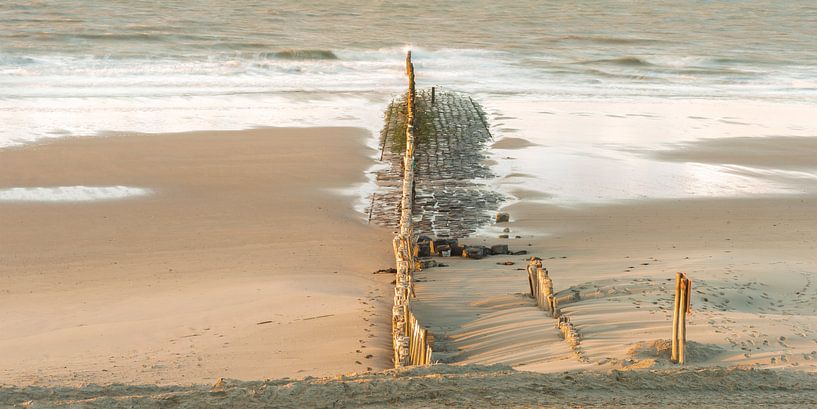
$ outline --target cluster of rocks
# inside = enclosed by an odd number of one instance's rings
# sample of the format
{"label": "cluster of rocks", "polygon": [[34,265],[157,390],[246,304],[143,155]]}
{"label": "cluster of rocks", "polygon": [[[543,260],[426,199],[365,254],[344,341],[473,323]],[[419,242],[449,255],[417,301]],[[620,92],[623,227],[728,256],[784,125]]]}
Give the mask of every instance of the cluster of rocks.
{"label": "cluster of rocks", "polygon": [[496,255],[522,255],[527,254],[527,250],[515,251],[510,251],[507,244],[498,244],[490,246],[472,245],[460,244],[458,239],[443,238],[433,239],[427,236],[420,236],[417,243],[417,257],[422,259],[434,256],[443,257],[461,257],[473,259],[481,259],[487,256]]}
{"label": "cluster of rocks", "polygon": [[[423,90],[416,94],[416,123],[415,174],[414,226],[415,232],[443,238],[468,236],[481,226],[491,221],[490,213],[497,209],[504,198],[501,194],[486,189],[479,181],[493,177],[485,160],[484,149],[491,136],[484,120],[484,115],[478,105],[468,97],[457,93],[437,90],[435,101],[432,105],[430,90]],[[386,112],[386,123],[381,135],[383,141],[382,159],[390,165],[377,172],[378,190],[373,198],[370,210],[371,220],[380,225],[395,227],[399,212],[402,165],[401,150],[404,146],[405,112],[405,101],[392,101]]]}

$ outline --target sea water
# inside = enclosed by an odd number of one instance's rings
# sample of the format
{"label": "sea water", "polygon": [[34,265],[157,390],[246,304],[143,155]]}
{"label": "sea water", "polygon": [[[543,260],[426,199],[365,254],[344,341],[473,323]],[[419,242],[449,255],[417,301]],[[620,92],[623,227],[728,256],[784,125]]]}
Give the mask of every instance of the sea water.
{"label": "sea water", "polygon": [[100,0],[6,1],[0,2],[0,146],[9,147],[48,138],[98,134],[106,131],[165,132],[242,129],[265,126],[359,126],[377,135],[386,103],[405,90],[404,51],[412,49],[420,87],[436,86],[470,94],[487,108],[495,138],[512,137],[530,140],[534,147],[491,151],[498,177],[491,186],[512,195],[515,189],[542,191],[546,201],[564,204],[631,199],[730,196],[805,192],[802,180],[817,177],[815,170],[756,169],[737,163],[667,162],[651,157],[650,152],[701,139],[729,137],[817,136],[817,3],[810,1],[687,1],[683,2],[557,1],[384,2],[380,1],[150,1]]}

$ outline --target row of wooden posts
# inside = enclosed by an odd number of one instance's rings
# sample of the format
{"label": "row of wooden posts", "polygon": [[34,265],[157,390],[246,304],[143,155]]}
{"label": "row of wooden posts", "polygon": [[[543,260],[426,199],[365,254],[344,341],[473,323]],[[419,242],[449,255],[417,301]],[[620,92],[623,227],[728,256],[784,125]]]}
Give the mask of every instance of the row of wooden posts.
{"label": "row of wooden posts", "polygon": [[406,125],[406,145],[403,161],[403,176],[400,209],[399,232],[392,242],[396,263],[396,274],[394,300],[392,315],[392,329],[395,367],[431,364],[432,354],[427,330],[421,327],[410,308],[410,299],[414,296],[413,285],[413,272],[417,269],[416,254],[416,240],[414,236],[412,215],[413,201],[415,133],[414,129],[415,117],[415,86],[414,69],[410,50],[406,56],[406,71],[408,78]]}
{"label": "row of wooden posts", "polygon": [[[558,319],[556,326],[562,333],[565,340],[572,348],[581,361],[586,359],[579,345],[581,339],[580,335],[567,316],[563,314],[559,306],[569,302],[579,301],[582,297],[579,291],[574,290],[558,294],[554,292],[552,280],[549,275],[547,269],[543,268],[541,260],[531,256],[527,270],[530,289],[532,297],[536,300],[536,304],[549,313],[551,317]],[[686,317],[691,311],[691,295],[692,281],[683,273],[676,273],[676,280],[673,320],[671,362],[685,364],[686,330]]]}
{"label": "row of wooden posts", "polygon": [[580,346],[581,335],[566,315],[563,315],[559,307],[560,303],[567,301],[579,301],[580,293],[572,291],[562,295],[558,295],[554,293],[552,280],[549,275],[547,269],[543,268],[541,260],[531,256],[527,269],[529,284],[532,296],[536,301],[537,305],[549,313],[551,317],[556,318],[555,327],[560,330],[564,339],[568,344],[576,356],[581,361],[586,362],[587,360]]}
{"label": "row of wooden posts", "polygon": [[429,342],[429,338],[428,330],[421,327],[417,319],[411,311],[407,310],[406,314],[408,318],[407,323],[407,335],[410,341],[409,350],[409,365],[421,365],[430,364],[432,352]]}

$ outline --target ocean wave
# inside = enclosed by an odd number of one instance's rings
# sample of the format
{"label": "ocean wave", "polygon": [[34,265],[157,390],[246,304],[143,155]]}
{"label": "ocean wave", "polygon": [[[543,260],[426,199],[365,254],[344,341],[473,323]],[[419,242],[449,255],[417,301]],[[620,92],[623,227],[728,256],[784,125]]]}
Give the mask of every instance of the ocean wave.
{"label": "ocean wave", "polygon": [[762,58],[758,57],[752,58],[717,57],[716,57],[709,59],[709,63],[717,65],[742,66],[773,66],[796,65],[796,62],[766,57]]}
{"label": "ocean wave", "polygon": [[[736,60],[695,56],[652,56],[648,59],[634,56],[624,56],[622,57],[579,61],[568,65],[575,66],[641,68],[653,74],[712,77],[713,76],[745,77],[757,76],[759,67],[754,67],[746,62],[738,64]],[[588,72],[601,73],[594,68]]]}
{"label": "ocean wave", "polygon": [[726,67],[722,68],[692,67],[686,67],[677,69],[669,70],[670,73],[682,75],[703,76],[719,76],[742,77],[750,77],[758,75],[754,72],[744,71]]}
{"label": "ocean wave", "polygon": [[6,55],[0,54],[0,67],[4,66],[8,66],[12,67],[17,66],[25,66],[34,64],[38,61],[33,58],[25,56],[20,56]]}
{"label": "ocean wave", "polygon": [[653,66],[655,65],[641,58],[633,56],[625,56],[622,57],[603,59],[586,60],[580,61],[576,64],[589,65],[599,64],[606,65],[633,66]]}
{"label": "ocean wave", "polygon": [[331,50],[313,49],[290,49],[269,53],[263,53],[262,56],[272,57],[280,59],[299,60],[337,60],[338,56]]}
{"label": "ocean wave", "polygon": [[667,79],[651,74],[634,74],[616,73],[593,69],[588,69],[583,72],[583,74],[588,75],[596,79],[617,80],[631,81],[652,82],[658,84],[665,84],[671,82]]}
{"label": "ocean wave", "polygon": [[164,35],[145,33],[81,33],[77,34],[74,34],[73,37],[87,40],[103,40],[126,41],[138,40],[141,41],[165,41],[168,39]]}
{"label": "ocean wave", "polygon": [[654,43],[660,41],[653,39],[636,38],[614,37],[591,36],[567,35],[569,36],[558,37],[557,41],[576,42],[589,42],[603,44],[613,44],[618,45]]}

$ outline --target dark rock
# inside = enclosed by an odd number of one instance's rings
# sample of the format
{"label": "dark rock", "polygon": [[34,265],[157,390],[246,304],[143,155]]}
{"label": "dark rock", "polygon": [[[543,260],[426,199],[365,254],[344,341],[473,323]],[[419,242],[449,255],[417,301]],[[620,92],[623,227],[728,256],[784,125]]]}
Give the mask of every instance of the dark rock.
{"label": "dark rock", "polygon": [[504,244],[497,244],[490,247],[491,254],[496,255],[501,255],[508,254],[509,250],[508,249],[508,245]]}
{"label": "dark rock", "polygon": [[509,214],[507,213],[497,213],[495,217],[495,221],[498,223],[505,222],[509,222]]}
{"label": "dark rock", "polygon": [[430,252],[433,254],[437,254],[437,256],[440,252],[439,246],[447,245],[447,239],[437,239],[430,242]]}
{"label": "dark rock", "polygon": [[524,255],[528,253],[527,250],[519,250],[521,251],[512,252],[509,254],[514,255]]}
{"label": "dark rock", "polygon": [[451,256],[450,252],[451,250],[450,246],[446,244],[442,244],[434,248],[438,251],[435,253],[441,256]]}
{"label": "dark rock", "polygon": [[454,238],[452,239],[446,238],[442,238],[431,241],[431,252],[434,254],[439,254],[440,252],[439,248],[442,246],[448,246],[448,250],[452,250],[453,248],[458,247],[458,239]]}
{"label": "dark rock", "polygon": [[503,229],[503,232],[507,233],[510,232],[510,229],[507,227]]}
{"label": "dark rock", "polygon": [[462,254],[463,257],[474,259],[481,259],[487,255],[486,247],[480,246],[466,246]]}
{"label": "dark rock", "polygon": [[417,242],[418,250],[417,256],[420,257],[430,257],[431,255],[431,242],[430,241],[426,242]]}
{"label": "dark rock", "polygon": [[505,234],[501,234],[503,235],[499,235],[498,238],[502,238],[505,239],[509,238],[509,235]]}
{"label": "dark rock", "polygon": [[428,258],[430,259],[423,259],[419,260],[421,267],[423,270],[437,266],[437,264],[436,260],[432,259]]}

